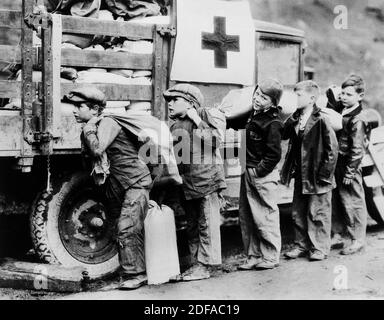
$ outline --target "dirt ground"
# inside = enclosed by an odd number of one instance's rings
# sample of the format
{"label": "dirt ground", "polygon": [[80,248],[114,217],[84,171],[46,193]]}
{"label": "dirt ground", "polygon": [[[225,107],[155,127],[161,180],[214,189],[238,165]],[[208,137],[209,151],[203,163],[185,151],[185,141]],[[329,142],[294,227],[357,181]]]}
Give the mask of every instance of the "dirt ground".
{"label": "dirt ground", "polygon": [[[368,230],[366,251],[352,256],[341,256],[338,250],[333,250],[327,260],[319,262],[309,262],[305,257],[294,261],[287,261],[282,257],[278,269],[263,271],[237,271],[236,267],[245,258],[242,252],[241,236],[239,226],[227,227],[222,230],[223,254],[223,266],[213,272],[213,277],[206,280],[190,282],[169,283],[157,286],[146,286],[134,291],[122,291],[116,290],[102,291],[102,287],[115,283],[111,281],[100,281],[93,284],[91,290],[76,294],[59,294],[7,289],[0,289],[0,299],[22,300],[27,299],[39,300],[54,299],[86,300],[90,299],[99,300],[109,299],[124,300],[144,300],[215,299],[231,300],[242,299],[339,299],[384,299],[384,228],[371,223]],[[292,227],[288,216],[282,218],[283,252],[288,249],[292,241]]]}

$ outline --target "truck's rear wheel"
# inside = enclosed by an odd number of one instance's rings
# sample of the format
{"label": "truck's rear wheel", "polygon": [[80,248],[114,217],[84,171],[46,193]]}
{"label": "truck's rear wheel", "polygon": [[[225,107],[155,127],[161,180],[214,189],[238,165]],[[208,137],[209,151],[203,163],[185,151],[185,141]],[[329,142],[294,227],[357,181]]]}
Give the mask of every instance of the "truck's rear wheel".
{"label": "truck's rear wheel", "polygon": [[66,181],[60,184],[54,191],[53,196],[45,192],[39,195],[33,206],[31,218],[31,233],[35,250],[42,260],[49,263],[58,263],[68,267],[77,266],[84,266],[87,270],[91,279],[102,277],[114,272],[119,266],[117,248],[114,239],[113,222],[108,217],[105,207],[105,200],[101,194],[96,191],[87,175],[83,173],[75,173]]}

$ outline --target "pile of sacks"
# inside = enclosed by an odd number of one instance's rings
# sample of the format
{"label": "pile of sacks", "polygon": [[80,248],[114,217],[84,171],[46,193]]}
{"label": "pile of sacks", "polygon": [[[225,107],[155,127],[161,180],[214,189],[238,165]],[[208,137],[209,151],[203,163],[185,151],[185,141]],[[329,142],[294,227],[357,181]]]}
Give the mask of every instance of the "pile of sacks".
{"label": "pile of sacks", "polygon": [[[48,12],[81,17],[88,17],[108,21],[128,21],[139,22],[143,24],[169,24],[169,16],[165,16],[169,0],[146,0],[142,1],[128,0],[44,0],[46,8]],[[83,68],[61,67],[61,83],[71,82],[76,83],[97,83],[135,85],[152,85],[152,70],[103,69],[99,68]],[[143,40],[131,40],[121,37],[100,36],[71,34],[63,34],[62,41],[62,49],[89,50],[111,52],[125,52],[137,54],[153,54],[153,42]],[[110,112],[116,114],[122,113],[127,110],[144,111],[151,112],[151,102],[123,101],[109,101],[106,107],[106,113]],[[12,99],[3,107],[9,109],[21,109],[21,99]],[[42,77],[40,70],[33,72],[33,82],[40,82]],[[34,46],[41,46],[41,39],[34,34]],[[16,81],[21,81],[21,70],[13,77]],[[65,114],[70,108],[63,104],[62,108]]]}
{"label": "pile of sacks", "polygon": [[[166,15],[169,0],[143,0],[139,1],[135,0],[44,0],[47,11],[53,13],[59,13],[63,15],[71,15],[77,17],[85,17],[106,20],[129,21],[135,20],[146,17],[155,16]],[[63,42],[73,44],[82,49],[101,41],[103,43],[111,40],[110,37],[95,37],[91,35],[63,34]]]}

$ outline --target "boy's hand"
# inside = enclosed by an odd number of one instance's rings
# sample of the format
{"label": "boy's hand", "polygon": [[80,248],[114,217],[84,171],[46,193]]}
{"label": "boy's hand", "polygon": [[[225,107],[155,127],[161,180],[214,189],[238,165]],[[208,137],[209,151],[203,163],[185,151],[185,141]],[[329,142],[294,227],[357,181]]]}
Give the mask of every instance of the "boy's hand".
{"label": "boy's hand", "polygon": [[343,184],[346,186],[351,185],[353,180],[354,179],[350,178],[344,177],[343,180]]}
{"label": "boy's hand", "polygon": [[100,117],[93,116],[90,120],[89,120],[83,128],[83,131],[85,135],[96,132],[97,130],[96,124],[100,121]]}
{"label": "boy's hand", "polygon": [[95,116],[91,118],[87,123],[88,126],[88,124],[91,125],[96,125],[101,119],[101,117],[97,117]]}

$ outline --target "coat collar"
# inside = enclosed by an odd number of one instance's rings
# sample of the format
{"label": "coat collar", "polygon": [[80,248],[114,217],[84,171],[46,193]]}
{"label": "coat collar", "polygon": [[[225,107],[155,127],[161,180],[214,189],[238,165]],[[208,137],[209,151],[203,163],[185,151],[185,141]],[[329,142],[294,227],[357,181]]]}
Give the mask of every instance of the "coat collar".
{"label": "coat collar", "polygon": [[344,115],[342,116],[345,117],[353,117],[360,113],[362,110],[362,105],[360,104],[357,108],[352,111],[351,112]]}
{"label": "coat collar", "polygon": [[255,112],[253,111],[251,115],[251,118],[255,118],[253,117],[263,115],[270,117],[268,118],[275,118],[279,115],[282,108],[280,107],[272,107],[267,110],[268,111],[263,111]]}
{"label": "coat collar", "polygon": [[309,118],[305,127],[304,134],[305,135],[309,132],[317,121],[320,116],[320,113],[321,109],[315,104],[313,108],[313,110],[311,115]]}

